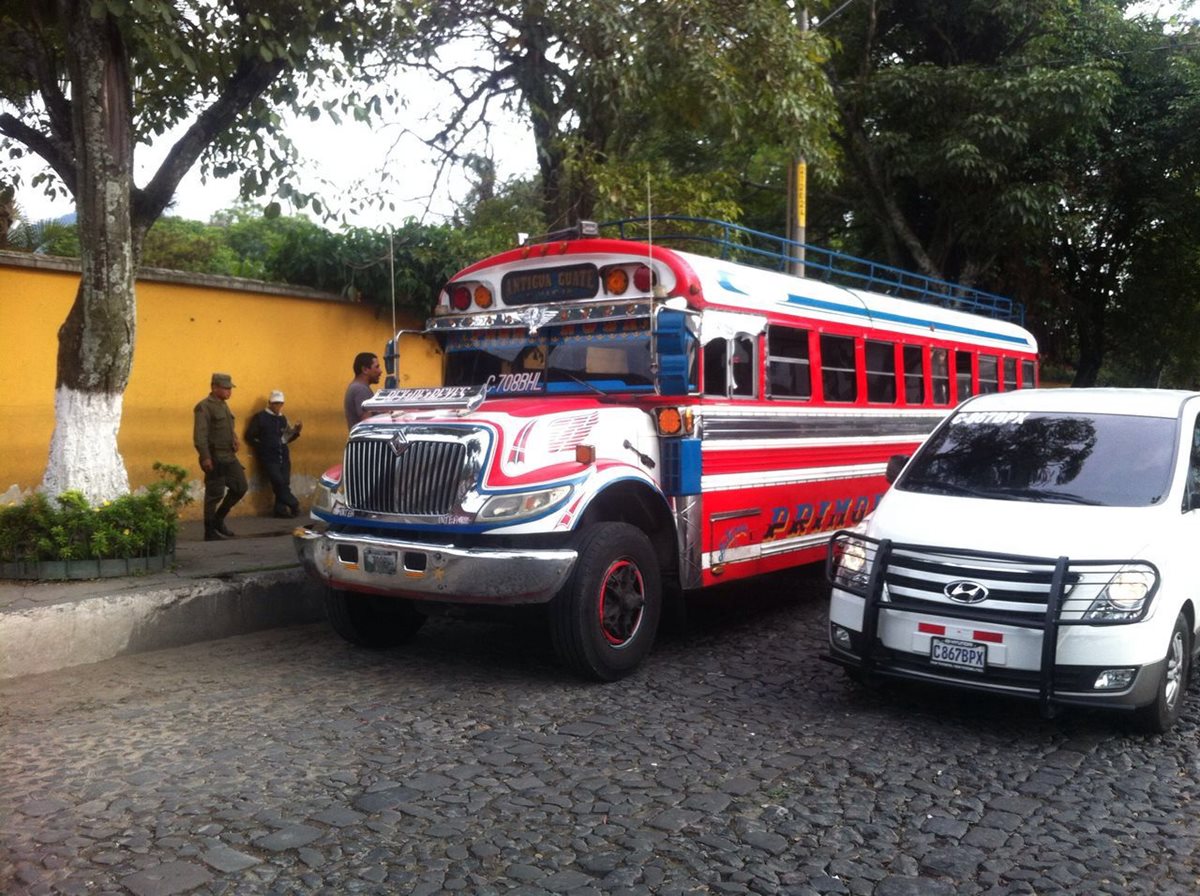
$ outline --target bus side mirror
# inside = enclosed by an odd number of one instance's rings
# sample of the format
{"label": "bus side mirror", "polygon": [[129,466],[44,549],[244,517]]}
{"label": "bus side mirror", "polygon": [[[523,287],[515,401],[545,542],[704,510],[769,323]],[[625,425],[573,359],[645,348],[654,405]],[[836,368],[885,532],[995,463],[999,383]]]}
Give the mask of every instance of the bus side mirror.
{"label": "bus side mirror", "polygon": [[903,455],[893,455],[888,461],[885,473],[885,478],[889,484],[894,483],[909,460],[911,456]]}
{"label": "bus side mirror", "polygon": [[385,385],[385,389],[395,389],[398,384],[396,373],[396,364],[398,356],[395,339],[391,339],[386,343],[384,357],[385,370],[387,374]]}
{"label": "bus side mirror", "polygon": [[690,329],[687,312],[663,307],[654,317],[652,335],[652,364],[656,370],[655,387],[659,395],[688,395],[691,388],[692,359],[695,348],[695,338]]}

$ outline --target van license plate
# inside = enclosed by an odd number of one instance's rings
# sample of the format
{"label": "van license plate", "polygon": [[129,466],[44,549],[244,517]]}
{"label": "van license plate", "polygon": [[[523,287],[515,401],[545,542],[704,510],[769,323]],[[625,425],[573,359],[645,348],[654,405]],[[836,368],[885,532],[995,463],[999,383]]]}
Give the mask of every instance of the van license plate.
{"label": "van license plate", "polygon": [[932,664],[983,673],[986,669],[987,648],[985,644],[946,638],[932,637],[930,645],[930,660]]}
{"label": "van license plate", "polygon": [[395,575],[397,571],[397,553],[392,551],[365,548],[364,553],[364,567],[366,572],[385,575]]}

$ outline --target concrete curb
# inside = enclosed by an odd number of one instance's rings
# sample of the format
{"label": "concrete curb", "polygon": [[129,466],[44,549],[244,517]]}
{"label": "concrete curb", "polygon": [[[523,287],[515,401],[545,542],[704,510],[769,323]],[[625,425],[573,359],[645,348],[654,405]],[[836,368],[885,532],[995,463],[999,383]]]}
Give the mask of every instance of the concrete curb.
{"label": "concrete curb", "polygon": [[168,648],[275,627],[316,622],[324,618],[321,587],[298,569],[243,574],[225,579],[207,578],[145,591],[101,596],[0,614],[0,679],[16,678],[105,660],[121,655]]}

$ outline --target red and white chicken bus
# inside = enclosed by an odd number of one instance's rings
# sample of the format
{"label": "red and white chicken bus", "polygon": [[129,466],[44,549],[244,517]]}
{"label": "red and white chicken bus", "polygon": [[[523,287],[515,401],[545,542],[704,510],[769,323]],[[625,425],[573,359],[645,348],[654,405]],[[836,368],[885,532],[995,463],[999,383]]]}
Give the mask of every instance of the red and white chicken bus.
{"label": "red and white chicken bus", "polygon": [[[476,263],[450,278],[423,333],[443,354],[443,387],[381,390],[366,405],[374,414],[351,431],[342,463],[324,475],[312,513],[322,523],[296,532],[297,551],[310,574],[327,584],[328,615],[337,632],[355,643],[384,647],[408,639],[438,606],[545,604],[557,654],[583,676],[610,681],[633,670],[651,649],[665,597],[823,559],[830,533],[862,520],[884,493],[887,459],[911,452],[956,403],[969,395],[1035,386],[1036,340],[1017,323],[999,317],[1020,314],[1008,300],[887,269],[869,269],[871,288],[854,288],[668,247],[660,234],[653,242],[594,236],[555,239],[521,247]],[[833,255],[814,257],[810,248],[807,271],[833,276]],[[882,289],[922,293],[930,303],[884,295]],[[746,253],[746,231],[722,229]],[[754,250],[753,255],[776,266],[780,256]],[[395,350],[389,344],[388,373],[395,373]],[[974,307],[980,314],[946,308],[945,304]]]}

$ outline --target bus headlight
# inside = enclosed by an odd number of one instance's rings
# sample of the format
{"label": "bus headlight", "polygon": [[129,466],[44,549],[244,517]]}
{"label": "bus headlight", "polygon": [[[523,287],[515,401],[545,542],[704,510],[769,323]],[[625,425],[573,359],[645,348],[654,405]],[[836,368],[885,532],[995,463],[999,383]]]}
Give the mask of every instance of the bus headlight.
{"label": "bus headlight", "polygon": [[1155,583],[1155,576],[1147,570],[1122,569],[1117,572],[1094,600],[1084,615],[1085,620],[1102,621],[1135,621],[1143,616]]}
{"label": "bus headlight", "polygon": [[321,511],[327,513],[341,513],[339,497],[341,481],[325,475],[319,479],[313,495],[312,506],[312,511]]}
{"label": "bus headlight", "polygon": [[529,492],[511,493],[493,496],[483,506],[478,515],[478,520],[483,522],[512,521],[536,515],[560,503],[567,497],[571,490],[571,486],[559,486],[553,488]]}

